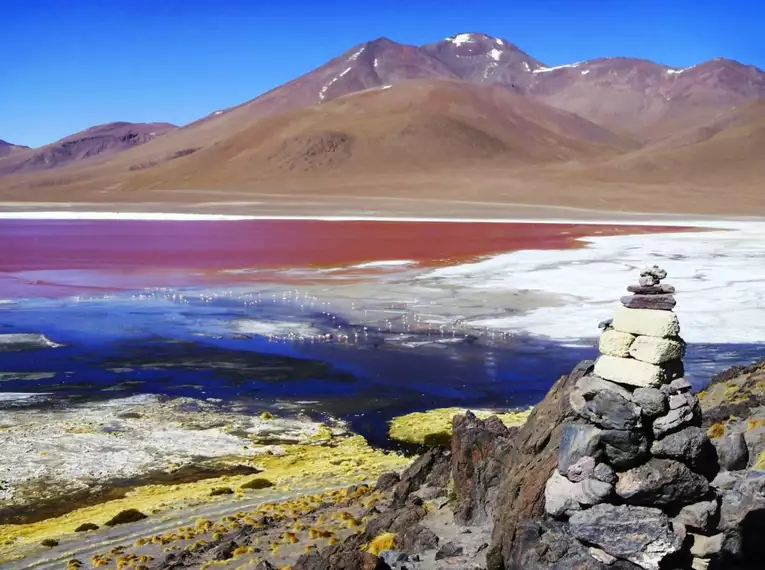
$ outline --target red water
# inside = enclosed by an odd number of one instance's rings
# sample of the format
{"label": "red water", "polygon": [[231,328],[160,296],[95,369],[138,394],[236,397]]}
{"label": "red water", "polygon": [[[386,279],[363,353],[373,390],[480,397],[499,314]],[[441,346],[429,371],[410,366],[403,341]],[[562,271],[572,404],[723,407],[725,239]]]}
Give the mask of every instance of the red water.
{"label": "red water", "polygon": [[0,220],[0,297],[70,295],[82,290],[108,290],[160,286],[196,285],[262,279],[263,275],[231,275],[220,270],[339,267],[366,262],[389,260],[414,260],[423,265],[443,265],[491,254],[528,249],[564,249],[582,246],[575,238],[597,235],[635,234],[680,231],[685,228],[646,226],[509,223],[396,222],[358,221],[336,222],[296,220],[198,221],[66,220]]}

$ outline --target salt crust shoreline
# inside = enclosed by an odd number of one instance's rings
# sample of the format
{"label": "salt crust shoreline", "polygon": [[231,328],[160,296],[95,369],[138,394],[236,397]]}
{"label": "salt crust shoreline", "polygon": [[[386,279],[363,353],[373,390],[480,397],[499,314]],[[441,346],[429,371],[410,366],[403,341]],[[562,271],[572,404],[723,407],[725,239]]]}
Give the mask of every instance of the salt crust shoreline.
{"label": "salt crust shoreline", "polygon": [[609,212],[602,212],[602,218],[594,219],[560,218],[462,218],[427,217],[367,216],[266,216],[242,215],[141,212],[62,211],[0,211],[0,220],[20,219],[35,220],[121,220],[144,221],[217,221],[272,220],[297,221],[301,220],[326,221],[411,222],[476,223],[570,224],[599,225],[698,227],[723,229],[730,228],[735,229],[736,225],[749,222],[765,222],[763,218],[746,217],[716,218],[673,218],[663,214],[656,214],[660,219],[652,219],[650,214],[620,214],[626,216],[641,216],[634,219],[609,217]]}

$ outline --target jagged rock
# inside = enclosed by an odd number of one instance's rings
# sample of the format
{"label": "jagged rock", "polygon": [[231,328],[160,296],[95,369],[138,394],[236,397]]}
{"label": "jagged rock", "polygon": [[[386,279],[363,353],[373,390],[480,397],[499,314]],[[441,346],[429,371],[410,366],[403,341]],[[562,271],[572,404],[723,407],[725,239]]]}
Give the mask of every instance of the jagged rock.
{"label": "jagged rock", "polygon": [[716,449],[721,468],[730,471],[734,471],[746,468],[749,460],[749,454],[745,439],[744,434],[739,432],[734,432],[723,437],[714,439],[713,444]]}
{"label": "jagged rock", "polygon": [[653,387],[660,386],[667,378],[667,372],[661,367],[629,358],[621,358],[605,355],[601,355],[595,363],[595,373],[605,379],[622,384],[639,387]]}
{"label": "jagged rock", "polygon": [[491,519],[493,512],[491,505],[495,504],[501,475],[498,462],[493,459],[499,446],[505,443],[518,428],[509,429],[495,416],[482,421],[469,412],[464,415],[458,415],[453,418],[451,466],[451,472],[457,503],[454,508],[455,519],[460,522],[476,524]]}
{"label": "jagged rock", "polygon": [[686,346],[683,341],[676,339],[662,338],[646,336],[639,336],[629,348],[629,355],[633,358],[643,362],[658,365],[683,358]]}
{"label": "jagged rock", "polygon": [[435,556],[435,560],[443,560],[443,559],[462,555],[465,548],[453,541],[445,543],[436,553]]}
{"label": "jagged rock", "polygon": [[714,463],[714,453],[709,439],[705,431],[701,428],[692,426],[670,434],[658,440],[654,441],[651,447],[651,454],[657,457],[676,459],[685,463],[697,470],[707,473],[710,466],[701,463]]}
{"label": "jagged rock", "polygon": [[[701,412],[697,402],[693,407],[687,404],[679,407],[672,409],[665,415],[654,420],[653,427],[654,436],[659,439],[667,434],[686,426],[698,426],[701,422]],[[685,394],[680,395],[685,397]]]}
{"label": "jagged rock", "polygon": [[617,494],[629,504],[639,505],[663,506],[676,504],[681,505],[694,502],[703,497],[709,490],[709,484],[706,478],[690,469],[682,463],[672,460],[655,458],[642,465],[619,474],[619,478],[615,488]]}
{"label": "jagged rock", "polygon": [[555,470],[547,483],[545,489],[545,509],[548,514],[556,518],[569,515],[585,506],[596,505],[606,499],[613,491],[613,485],[593,479],[588,479],[575,483],[570,481]]}
{"label": "jagged rock", "polygon": [[293,567],[293,570],[390,570],[390,566],[381,558],[362,550],[363,541],[361,533],[351,536],[341,543],[325,548],[320,551],[315,550],[300,557]]}
{"label": "jagged rock", "polygon": [[600,435],[603,431],[598,428],[589,424],[573,423],[565,423],[562,428],[559,453],[558,468],[560,472],[567,474],[569,469],[583,458],[588,457],[598,458],[600,451]]}
{"label": "jagged rock", "polygon": [[676,301],[673,295],[667,294],[652,294],[642,295],[637,294],[629,296],[624,296],[620,298],[622,305],[628,308],[639,309],[661,310],[670,311],[675,307]]}
{"label": "jagged rock", "polygon": [[366,526],[366,535],[371,539],[384,533],[389,532],[398,534],[418,524],[427,514],[427,509],[422,505],[409,504],[403,508],[398,508],[390,509],[369,520]]}
{"label": "jagged rock", "polygon": [[601,427],[609,429],[633,429],[642,425],[641,409],[627,398],[611,390],[602,390],[589,397],[580,395],[579,391],[571,395],[572,405],[578,414]]}
{"label": "jagged rock", "polygon": [[552,521],[524,521],[519,524],[516,539],[517,548],[512,551],[505,564],[504,569],[509,570],[637,570],[641,568],[625,560],[616,560],[610,563],[603,562],[592,555],[591,550],[572,536],[565,524]]}
{"label": "jagged rock", "polygon": [[207,551],[205,558],[208,560],[215,561],[228,560],[233,558],[234,552],[239,546],[234,540],[226,540]]}
{"label": "jagged rock", "polygon": [[433,483],[433,486],[445,485],[451,468],[451,451],[439,447],[429,450],[421,456],[401,475],[401,479],[394,489],[392,505],[398,507],[403,506],[410,494],[416,491],[425,483]]}
{"label": "jagged rock", "polygon": [[639,286],[653,286],[658,284],[660,280],[657,279],[651,275],[644,275],[639,278]]}
{"label": "jagged rock", "polygon": [[394,488],[400,481],[400,475],[396,472],[386,472],[381,475],[378,479],[376,484],[375,489],[379,491],[387,491]]}
{"label": "jagged rock", "polygon": [[691,530],[699,532],[708,532],[714,526],[719,510],[719,505],[717,499],[702,501],[688,505],[682,508],[678,514],[673,520],[673,523],[681,524]]}
{"label": "jagged rock", "polygon": [[656,281],[660,281],[667,277],[667,272],[663,269],[656,265],[648,266],[643,268],[640,273],[640,277],[650,276],[656,279]]}
{"label": "jagged rock", "polygon": [[276,570],[276,567],[272,565],[272,564],[265,560],[263,560],[255,566],[255,570]]}
{"label": "jagged rock", "polygon": [[640,407],[644,417],[651,419],[666,413],[668,406],[667,398],[659,389],[647,387],[648,388],[636,388],[632,394],[632,400]]}
{"label": "jagged rock", "polygon": [[399,544],[401,549],[409,553],[419,553],[426,550],[431,550],[437,548],[439,543],[439,537],[432,531],[419,523],[403,531],[399,536]]}
{"label": "jagged rock", "polygon": [[613,468],[607,464],[603,463],[599,463],[594,470],[593,477],[598,480],[607,483],[614,485],[617,481],[617,476]]}
{"label": "jagged rock", "polygon": [[662,385],[660,389],[665,395],[669,396],[675,394],[690,392],[692,389],[692,385],[684,378],[678,378],[673,380],[668,384]]}
{"label": "jagged rock", "polygon": [[490,570],[500,570],[511,564],[519,547],[516,543],[517,533],[521,522],[544,516],[544,490],[548,479],[557,466],[559,444],[561,440],[562,425],[575,417],[569,403],[569,396],[577,381],[592,370],[592,361],[583,361],[567,376],[562,377],[555,383],[542,402],[536,406],[526,422],[512,439],[512,444],[501,448],[497,458],[504,474],[498,495],[491,543],[487,555],[487,565]]}
{"label": "jagged rock", "polygon": [[572,535],[588,544],[594,545],[617,558],[627,560],[648,570],[658,570],[660,562],[668,555],[675,553],[681,548],[681,541],[671,529],[668,517],[660,509],[622,505],[599,504],[587,510],[574,513],[568,521]]}
{"label": "jagged rock", "polygon": [[675,293],[675,289],[673,286],[665,284],[658,284],[660,285],[649,286],[631,285],[627,287],[627,291],[636,294],[647,295],[670,294]]}
{"label": "jagged rock", "polygon": [[612,329],[608,329],[601,334],[599,342],[599,353],[617,357],[628,357],[630,347],[635,340],[635,336],[631,334],[618,331]]}
{"label": "jagged rock", "polygon": [[586,479],[593,478],[596,465],[595,459],[590,456],[582,458],[569,468],[566,473],[566,477],[573,482],[580,482]]}
{"label": "jagged rock", "polygon": [[659,337],[677,337],[680,332],[679,322],[675,313],[668,311],[657,311],[646,309],[632,309],[624,307],[617,307],[614,313],[612,326],[615,330],[636,335],[643,335]]}
{"label": "jagged rock", "polygon": [[620,470],[627,469],[639,465],[648,459],[649,455],[648,450],[648,440],[640,433],[635,431],[621,430],[605,430],[601,435],[601,440],[605,456],[613,467]]}
{"label": "jagged rock", "polygon": [[691,550],[690,551],[693,556],[701,558],[708,558],[717,554],[722,550],[724,537],[725,536],[721,533],[711,536],[707,536],[696,534],[691,534],[692,540]]}

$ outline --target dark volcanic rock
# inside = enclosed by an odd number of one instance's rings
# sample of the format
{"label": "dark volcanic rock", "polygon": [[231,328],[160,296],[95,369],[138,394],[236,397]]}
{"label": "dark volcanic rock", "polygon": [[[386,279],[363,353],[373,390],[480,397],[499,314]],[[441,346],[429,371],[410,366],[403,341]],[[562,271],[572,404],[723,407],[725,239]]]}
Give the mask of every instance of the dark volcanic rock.
{"label": "dark volcanic rock", "polygon": [[630,308],[660,310],[671,310],[676,306],[676,301],[673,295],[662,294],[644,295],[637,295],[623,296],[620,300],[623,306]]}
{"label": "dark volcanic rock", "polygon": [[438,447],[429,450],[417,459],[401,476],[400,482],[395,486],[393,496],[393,507],[403,506],[410,494],[418,490],[422,485],[427,483],[433,486],[443,486],[447,484],[451,466],[450,451],[444,448]]}
{"label": "dark volcanic rock", "polygon": [[408,553],[415,554],[434,549],[438,547],[439,539],[435,533],[421,524],[416,524],[403,531],[398,537],[399,547]]}
{"label": "dark volcanic rock", "polygon": [[687,464],[696,471],[703,474],[709,479],[713,479],[719,470],[716,452],[704,430],[698,427],[689,427],[677,432],[672,433],[661,439],[654,441],[651,448],[651,452],[654,457],[675,459]]}
{"label": "dark volcanic rock", "polygon": [[666,395],[658,389],[647,387],[642,387],[635,389],[632,395],[632,400],[640,407],[644,417],[651,419],[666,413],[668,406],[668,401]]}
{"label": "dark volcanic rock", "polygon": [[621,470],[630,468],[640,464],[647,460],[649,456],[648,441],[640,432],[621,430],[604,430],[601,437],[604,453],[610,464],[615,468]]}
{"label": "dark volcanic rock", "polygon": [[427,514],[426,508],[422,505],[408,505],[403,508],[391,509],[371,519],[367,524],[365,533],[369,539],[371,539],[386,532],[401,533],[419,523]]}
{"label": "dark volcanic rock", "polygon": [[397,472],[387,472],[380,475],[376,484],[375,489],[379,491],[387,491],[394,488],[400,481],[401,479]]}
{"label": "dark volcanic rock", "polygon": [[682,542],[671,529],[668,517],[661,510],[653,508],[602,504],[574,514],[569,521],[570,529],[572,535],[588,544],[596,545],[607,553],[620,559],[627,560],[648,569],[658,569],[660,563],[665,557],[678,551]]}
{"label": "dark volcanic rock", "polygon": [[603,431],[589,424],[577,423],[567,423],[562,426],[561,437],[559,447],[559,451],[558,468],[561,473],[567,474],[569,469],[583,458],[588,457],[598,458],[600,454],[600,436]]}
{"label": "dark volcanic rock", "polygon": [[483,421],[470,412],[464,415],[458,415],[453,418],[451,472],[457,503],[454,509],[455,518],[458,522],[475,524],[491,519],[502,473],[498,462],[493,460],[498,447],[504,443],[517,428],[509,429],[495,416]]}
{"label": "dark volcanic rock", "polygon": [[717,516],[719,512],[719,506],[717,498],[712,500],[703,501],[685,506],[673,520],[673,522],[685,525],[690,530],[700,532],[708,532],[716,523]]}
{"label": "dark volcanic rock", "polygon": [[569,396],[578,380],[592,370],[593,362],[584,360],[570,374],[559,379],[550,390],[544,400],[537,405],[525,424],[520,428],[509,444],[501,446],[497,452],[497,459],[501,464],[503,474],[495,514],[491,545],[487,553],[487,567],[492,570],[499,570],[511,562],[516,545],[516,536],[519,525],[524,521],[544,516],[544,495],[546,482],[557,466],[558,450],[564,423],[573,419],[574,414],[569,402]]}
{"label": "dark volcanic rock", "polygon": [[615,472],[612,467],[604,463],[599,463],[595,468],[593,475],[595,479],[611,484],[615,484],[617,480],[617,476]]}
{"label": "dark volcanic rock", "polygon": [[631,399],[631,393],[623,387],[594,375],[589,375],[580,379],[571,395],[570,404],[573,410],[583,418],[601,427],[608,429],[632,429],[641,426],[641,410]]}
{"label": "dark volcanic rock", "polygon": [[565,524],[556,522],[540,521],[523,521],[517,527],[515,542],[517,546],[510,554],[505,566],[506,570],[567,570],[571,569],[582,570],[641,570],[638,566],[623,560],[617,560],[608,565],[596,560],[582,543],[574,538]]}
{"label": "dark volcanic rock", "polygon": [[390,570],[389,566],[383,559],[362,550],[363,541],[360,535],[353,535],[340,544],[334,545],[319,551],[313,551],[300,557],[293,567],[293,570]]}
{"label": "dark volcanic rock", "polygon": [[620,474],[615,488],[618,495],[628,503],[634,505],[663,506],[677,504],[686,504],[694,502],[706,495],[709,490],[709,482],[701,475],[692,471],[682,463],[667,459],[651,459],[645,464]]}

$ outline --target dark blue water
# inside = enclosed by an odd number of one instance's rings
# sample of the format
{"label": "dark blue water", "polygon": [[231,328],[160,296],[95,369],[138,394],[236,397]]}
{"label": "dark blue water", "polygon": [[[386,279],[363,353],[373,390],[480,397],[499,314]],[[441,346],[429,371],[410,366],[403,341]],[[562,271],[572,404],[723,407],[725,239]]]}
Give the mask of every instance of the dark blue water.
{"label": "dark blue water", "polygon": [[[586,339],[577,345],[559,343],[543,338],[523,335],[498,341],[481,338],[455,345],[407,348],[391,343],[399,334],[382,331],[360,336],[357,341],[346,343],[336,340],[345,332],[353,338],[358,329],[339,318],[308,310],[298,311],[288,303],[253,306],[232,298],[180,303],[160,297],[137,300],[129,296],[79,302],[68,300],[25,301],[0,307],[0,333],[42,333],[64,347],[0,353],[0,392],[52,392],[52,401],[65,405],[68,401],[114,398],[143,393],[222,399],[254,414],[264,410],[301,409],[313,416],[330,415],[349,421],[354,428],[375,443],[384,443],[388,419],[405,413],[449,406],[492,408],[524,407],[538,402],[557,378],[571,370],[580,360],[597,357],[596,339]],[[752,362],[765,353],[764,345],[690,345],[686,362],[687,377],[701,387],[712,375],[732,365]],[[336,336],[328,342],[273,342],[265,336],[238,334],[231,324],[241,320],[305,322]],[[13,378],[13,373],[39,374],[46,377]]]}

